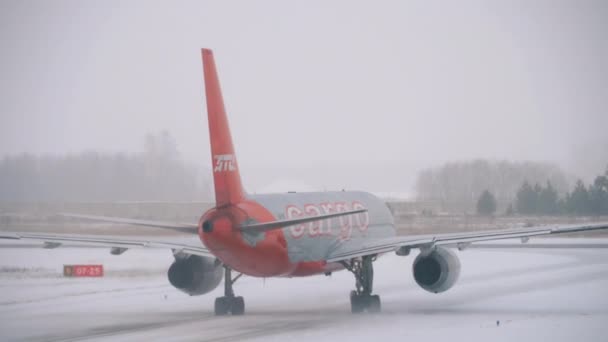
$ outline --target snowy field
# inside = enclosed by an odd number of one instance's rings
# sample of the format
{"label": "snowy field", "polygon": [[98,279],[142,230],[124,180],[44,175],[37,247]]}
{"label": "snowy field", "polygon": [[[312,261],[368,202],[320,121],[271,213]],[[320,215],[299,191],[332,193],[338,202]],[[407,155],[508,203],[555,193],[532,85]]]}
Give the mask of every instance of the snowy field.
{"label": "snowy field", "polygon": [[[245,297],[247,314],[241,317],[214,317],[213,299],[221,294],[222,286],[204,296],[190,297],[172,288],[166,278],[166,271],[173,260],[169,251],[131,250],[120,256],[112,256],[107,249],[64,249],[0,248],[0,341],[125,341],[129,340],[196,341],[228,341],[243,340],[266,341],[369,341],[375,339],[425,341],[601,341],[605,340],[608,320],[608,250],[469,250],[459,253],[462,265],[461,278],[453,289],[443,294],[433,295],[419,288],[411,277],[412,257],[385,256],[376,263],[376,292],[382,296],[383,313],[374,315],[351,315],[348,294],[354,283],[351,273],[340,272],[333,275],[294,279],[260,279],[244,277],[235,286],[237,294]],[[62,264],[104,263],[106,276],[100,279],[67,279],[62,277]]]}

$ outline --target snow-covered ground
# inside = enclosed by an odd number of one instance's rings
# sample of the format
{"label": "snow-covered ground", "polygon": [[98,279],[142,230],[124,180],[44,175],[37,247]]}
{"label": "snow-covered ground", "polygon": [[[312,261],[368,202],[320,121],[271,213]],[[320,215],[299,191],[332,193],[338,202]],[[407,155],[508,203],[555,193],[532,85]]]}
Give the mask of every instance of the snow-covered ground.
{"label": "snow-covered ground", "polygon": [[[468,250],[460,253],[462,268],[461,278],[453,289],[441,295],[430,294],[419,288],[411,278],[412,257],[385,256],[376,263],[376,292],[382,296],[383,313],[374,315],[350,315],[348,294],[354,283],[350,272],[341,272],[333,275],[293,279],[262,279],[243,277],[236,285],[236,293],[246,298],[247,315],[240,317],[214,317],[213,299],[221,294],[222,286],[206,296],[190,297],[172,288],[166,279],[165,272],[173,260],[169,251],[131,250],[120,256],[112,256],[107,249],[68,249],[0,248],[0,340],[34,340],[38,341],[75,340],[163,340],[223,341],[242,340],[277,341],[293,340],[310,341],[396,340],[431,341],[439,340],[504,341],[598,341],[605,340],[605,327],[608,320],[608,250]],[[68,279],[62,277],[62,264],[103,263],[107,274],[102,279]]]}

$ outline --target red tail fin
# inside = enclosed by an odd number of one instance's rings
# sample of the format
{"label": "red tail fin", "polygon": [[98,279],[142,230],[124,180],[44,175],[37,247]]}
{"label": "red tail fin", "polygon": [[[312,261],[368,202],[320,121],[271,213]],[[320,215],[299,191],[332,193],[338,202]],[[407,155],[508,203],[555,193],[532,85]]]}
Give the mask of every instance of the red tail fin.
{"label": "red tail fin", "polygon": [[242,200],[244,193],[242,186],[236,158],[222,96],[212,51],[208,49],[202,49],[202,54],[207,107],[214,181],[216,204],[218,207],[236,203]]}

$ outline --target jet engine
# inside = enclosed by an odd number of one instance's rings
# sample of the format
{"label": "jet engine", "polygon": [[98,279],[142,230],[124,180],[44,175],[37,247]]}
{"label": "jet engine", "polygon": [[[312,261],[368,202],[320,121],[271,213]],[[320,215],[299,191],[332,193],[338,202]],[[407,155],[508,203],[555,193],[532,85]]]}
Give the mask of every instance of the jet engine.
{"label": "jet engine", "polygon": [[168,271],[168,278],[171,285],[184,292],[192,296],[197,295],[202,295],[211,291],[217,287],[223,278],[223,270],[221,264],[216,259],[194,255],[190,255],[177,258],[175,262],[170,267]]}
{"label": "jet engine", "polygon": [[445,248],[437,247],[430,253],[423,251],[419,254],[414,261],[413,266],[413,270],[414,278],[418,285],[427,291],[434,293],[439,293],[449,290],[456,282],[460,273],[460,263],[458,258],[454,252]]}

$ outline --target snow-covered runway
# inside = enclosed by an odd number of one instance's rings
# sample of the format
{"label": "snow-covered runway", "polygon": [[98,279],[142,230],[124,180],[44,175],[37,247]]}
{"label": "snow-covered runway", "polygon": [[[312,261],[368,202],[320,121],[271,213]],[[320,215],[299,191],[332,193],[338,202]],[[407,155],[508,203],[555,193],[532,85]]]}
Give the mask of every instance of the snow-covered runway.
{"label": "snow-covered runway", "polygon": [[[391,339],[406,340],[458,340],[599,341],[605,339],[605,326],[608,321],[608,250],[469,250],[458,253],[462,264],[461,278],[452,290],[438,295],[428,293],[416,286],[411,273],[413,257],[387,256],[379,259],[375,266],[375,292],[382,296],[383,313],[374,315],[351,315],[348,294],[354,284],[351,273],[341,272],[328,276],[292,279],[262,279],[243,277],[235,286],[236,293],[246,298],[246,315],[241,317],[214,317],[213,299],[221,295],[222,286],[204,296],[190,297],[172,288],[166,278],[166,271],[173,260],[169,251],[131,250],[120,256],[112,256],[107,249],[70,249],[0,248],[0,340],[68,341],[93,340],[154,340],[231,341],[238,340],[283,341],[287,340],[318,341]],[[104,263],[107,276],[99,279],[68,279],[62,277],[62,264]]]}

